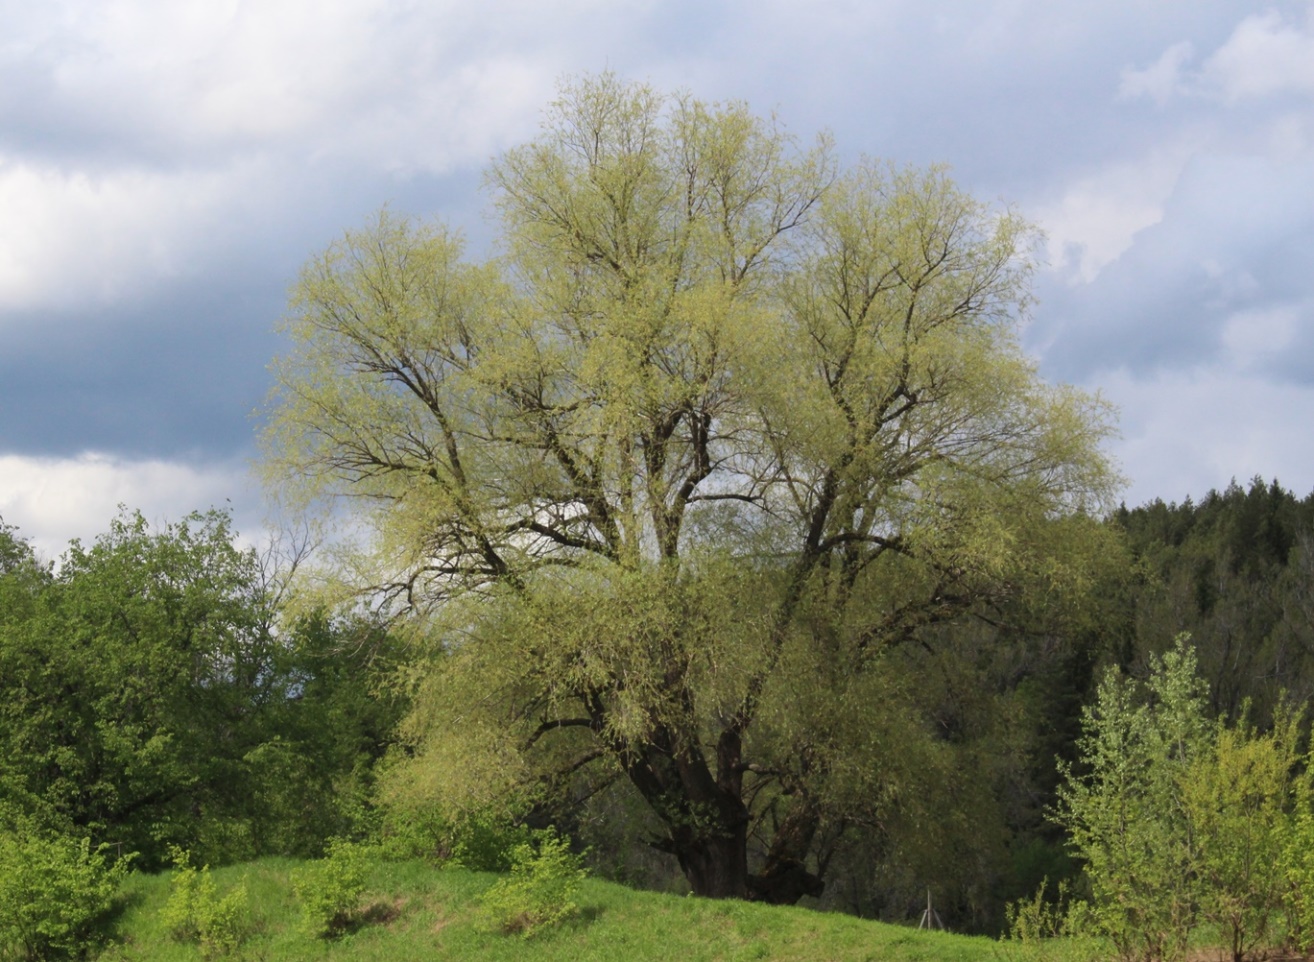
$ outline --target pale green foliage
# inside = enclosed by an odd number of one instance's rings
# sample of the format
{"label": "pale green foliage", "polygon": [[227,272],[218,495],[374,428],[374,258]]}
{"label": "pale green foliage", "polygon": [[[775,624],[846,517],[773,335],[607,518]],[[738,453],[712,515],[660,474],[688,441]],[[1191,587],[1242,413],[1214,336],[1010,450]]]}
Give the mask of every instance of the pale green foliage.
{"label": "pale green foliage", "polygon": [[446,866],[477,871],[505,872],[509,870],[512,852],[516,846],[530,840],[532,831],[510,812],[493,807],[472,810],[452,816],[450,805],[444,810],[423,797],[412,783],[410,796],[398,797],[398,779],[389,781],[394,793],[383,799],[381,830],[379,834],[379,851],[382,856],[392,859],[420,858]]}
{"label": "pale green foliage", "polygon": [[1304,953],[1314,949],[1314,768],[1307,757],[1306,771],[1298,782],[1297,800],[1294,813],[1288,821],[1283,835],[1281,856],[1277,864],[1278,871],[1285,885],[1283,900],[1287,924],[1287,939],[1290,945]]}
{"label": "pale green foliage", "polygon": [[[1067,783],[1060,791],[1059,821],[1068,830],[1073,848],[1085,862],[1092,898],[1084,917],[1088,930],[1111,938],[1124,959],[1175,959],[1184,955],[1192,931],[1202,922],[1212,923],[1236,961],[1263,945],[1289,882],[1302,874],[1291,824],[1299,717],[1281,711],[1271,732],[1260,734],[1242,719],[1234,727],[1208,721],[1194,651],[1182,635],[1173,649],[1153,662],[1145,690],[1111,672],[1100,686],[1096,704],[1085,712],[1081,777],[1067,769]],[[1282,872],[1284,850],[1288,875]]]}
{"label": "pale green foliage", "polygon": [[1006,907],[1007,934],[1009,939],[1027,945],[1066,935],[1066,906],[1069,894],[1067,881],[1059,882],[1056,899],[1047,898],[1048,880],[1044,880],[1034,895],[1011,903]]}
{"label": "pale green foliage", "polygon": [[384,791],[396,804],[439,805],[446,820],[486,808],[511,812],[525,795],[599,767],[624,772],[695,864],[735,864],[700,891],[746,894],[746,861],[728,853],[752,826],[784,825],[767,861],[797,877],[822,821],[870,823],[900,795],[898,742],[935,752],[882,656],[890,648],[971,611],[1032,593],[1067,613],[1109,544],[1084,511],[1103,505],[1117,479],[1098,447],[1111,425],[1099,399],[1043,384],[1016,342],[1016,323],[1027,309],[1032,229],[1015,215],[965,196],[940,169],[919,172],[866,161],[840,172],[824,137],[810,150],[741,104],[706,104],[604,76],[565,84],[536,140],[507,152],[488,172],[505,233],[499,258],[469,264],[452,232],[385,213],[310,261],[295,291],[266,443],[270,473],[294,502],[341,495],[371,509],[369,536],[327,579],[331,587],[371,591],[383,608],[423,613],[414,630],[428,646],[406,732],[414,762],[393,767]]}
{"label": "pale green foliage", "polygon": [[1197,758],[1187,772],[1182,788],[1183,801],[1190,827],[1200,841],[1198,865],[1202,916],[1217,926],[1235,960],[1266,944],[1271,918],[1280,910],[1286,885],[1280,866],[1290,817],[1293,783],[1292,772],[1297,762],[1298,717],[1280,713],[1272,732],[1259,735],[1243,719],[1236,727],[1219,729],[1212,752]]}
{"label": "pale green foliage", "polygon": [[20,821],[16,826],[0,826],[0,958],[42,960],[81,955],[94,945],[98,935],[96,926],[109,910],[119,884],[127,869],[128,860],[112,861],[103,849],[93,849],[88,839],[41,831]]}
{"label": "pale green foliage", "polygon": [[175,847],[170,851],[175,867],[170,883],[170,897],[161,912],[161,921],[176,941],[197,943],[205,959],[229,955],[236,951],[250,934],[252,928],[248,891],[243,881],[220,896],[208,865],[197,869],[191,862],[189,853]]}
{"label": "pale green foliage", "polygon": [[1105,945],[1085,935],[1081,915],[1085,903],[1073,902],[1070,886],[1066,880],[1059,883],[1052,897],[1048,891],[1048,880],[1044,880],[1033,896],[1010,903],[1006,908],[1007,933],[1000,939],[1001,954],[1009,962],[1093,962],[1106,957]]}
{"label": "pale green foliage", "polygon": [[539,833],[533,841],[520,844],[513,851],[510,873],[493,884],[480,898],[496,929],[509,934],[517,933],[527,938],[544,928],[557,925],[578,913],[579,908],[574,900],[585,874],[581,856],[571,853],[568,840],[550,831]]}
{"label": "pale green foliage", "polygon": [[1200,891],[1197,873],[1200,840],[1191,829],[1180,788],[1193,764],[1212,757],[1214,731],[1205,714],[1203,687],[1195,672],[1195,655],[1183,637],[1176,646],[1154,664],[1148,685],[1150,702],[1143,701],[1139,687],[1111,671],[1099,687],[1096,704],[1085,712],[1084,734],[1079,743],[1083,766],[1090,772],[1081,778],[1066,770],[1067,784],[1061,789],[1059,819],[1069,833],[1072,846],[1084,860],[1091,889],[1090,922],[1098,933],[1111,939],[1124,959],[1181,958],[1197,918]]}
{"label": "pale green foliage", "polygon": [[328,938],[342,931],[350,922],[360,903],[370,862],[368,850],[360,845],[341,839],[332,839],[325,858],[300,869],[292,876],[292,887],[302,907],[302,921],[306,933],[317,938]]}

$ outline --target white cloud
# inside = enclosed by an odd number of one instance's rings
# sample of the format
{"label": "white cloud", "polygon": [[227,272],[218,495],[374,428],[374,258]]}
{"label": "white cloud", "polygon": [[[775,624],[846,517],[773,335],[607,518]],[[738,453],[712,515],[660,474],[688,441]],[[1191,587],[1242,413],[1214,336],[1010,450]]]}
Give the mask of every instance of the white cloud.
{"label": "white cloud", "polygon": [[1066,186],[1057,200],[1031,208],[1030,213],[1046,232],[1049,263],[1054,270],[1069,272],[1074,282],[1089,283],[1107,266],[1118,259],[1132,244],[1136,233],[1161,221],[1164,207],[1196,146],[1185,140],[1174,145],[1158,148],[1136,161],[1115,162]]}
{"label": "white cloud", "polygon": [[1292,346],[1296,339],[1302,315],[1306,313],[1314,315],[1314,311],[1303,311],[1299,305],[1279,305],[1238,312],[1225,319],[1220,335],[1220,343],[1235,367],[1240,370],[1248,371],[1267,361],[1272,361]]}
{"label": "white cloud", "polygon": [[1230,103],[1290,92],[1314,96],[1314,9],[1304,28],[1287,23],[1277,12],[1271,11],[1244,19],[1225,43],[1206,61],[1202,73],[1208,84]]}
{"label": "white cloud", "polygon": [[199,171],[163,173],[134,169],[103,171],[71,171],[0,156],[0,310],[113,303],[133,294],[143,282],[175,277],[191,270],[199,246],[214,246],[215,236],[232,230],[219,226],[250,197],[252,170]]}
{"label": "white cloud", "polygon": [[179,520],[191,511],[233,505],[235,526],[250,544],[263,538],[258,495],[244,465],[225,464],[198,467],[158,460],[130,461],[93,452],[73,458],[40,458],[0,454],[0,518],[18,528],[19,535],[29,540],[43,558],[54,560],[63,552],[73,537],[88,543],[105,530],[121,504],[131,511],[140,508],[152,524]]}
{"label": "white cloud", "polygon": [[1198,499],[1210,488],[1223,489],[1233,478],[1243,482],[1256,475],[1277,480],[1301,494],[1314,485],[1314,447],[1293,441],[1308,436],[1309,424],[1314,423],[1314,388],[1277,384],[1259,373],[1221,365],[1182,370],[1160,370],[1150,377],[1133,376],[1126,371],[1106,372],[1097,379],[1103,394],[1121,409],[1122,438],[1111,449],[1131,483],[1124,496],[1130,506],[1156,498],[1179,501],[1188,495]]}
{"label": "white cloud", "polygon": [[21,46],[12,41],[0,57],[22,65],[40,64],[50,97],[64,126],[91,131],[112,127],[115,140],[127,136],[167,153],[288,149],[320,156],[367,156],[386,166],[397,162],[439,170],[454,160],[483,160],[489,141],[524,134],[559,75],[582,49],[605,49],[617,34],[641,37],[647,4],[621,10],[603,0],[458,2],[398,3],[381,0],[264,0],[260,3],[205,0],[125,0],[92,4],[70,1],[24,15],[29,22],[9,24],[10,32],[31,38]]}
{"label": "white cloud", "polygon": [[1233,104],[1290,93],[1314,95],[1314,6],[1304,26],[1290,23],[1279,13],[1271,10],[1242,20],[1223,44],[1205,59],[1197,70],[1186,69],[1194,54],[1194,46],[1186,40],[1169,46],[1153,64],[1142,69],[1127,67],[1121,73],[1119,99],[1149,98],[1161,107],[1182,96],[1197,96]]}
{"label": "white cloud", "polygon": [[1119,99],[1133,99],[1146,95],[1160,106],[1164,106],[1175,97],[1187,91],[1188,87],[1183,68],[1193,57],[1195,47],[1188,41],[1182,41],[1167,48],[1157,61],[1146,68],[1139,70],[1128,67],[1122,71],[1118,93]]}
{"label": "white cloud", "polygon": [[[5,9],[6,37],[0,39],[0,80],[24,96],[0,97],[0,122],[10,129],[0,148],[0,311],[92,307],[117,302],[225,256],[227,243],[248,246],[263,220],[294,224],[308,196],[292,196],[313,178],[352,177],[358,182],[481,166],[491,155],[532,133],[541,109],[580,50],[615,36],[641,37],[647,4],[619,11],[602,0],[499,0],[485,5],[347,0],[327,5],[306,0],[178,0],[162,5],[153,0],[55,1]],[[358,207],[373,208],[388,196],[361,198]],[[578,30],[586,20],[594,34]]]}

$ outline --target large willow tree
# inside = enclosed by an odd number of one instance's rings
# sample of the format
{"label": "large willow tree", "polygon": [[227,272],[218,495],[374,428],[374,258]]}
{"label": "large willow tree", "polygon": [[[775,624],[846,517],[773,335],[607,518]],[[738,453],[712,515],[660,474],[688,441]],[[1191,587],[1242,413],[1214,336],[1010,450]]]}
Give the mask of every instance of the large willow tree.
{"label": "large willow tree", "polygon": [[1098,447],[1110,428],[1105,408],[1079,391],[1043,384],[1015,338],[1028,301],[1032,230],[1015,215],[965,196],[941,170],[917,171],[864,162],[841,170],[823,139],[810,150],[740,104],[708,104],[603,76],[565,84],[536,139],[505,154],[487,171],[503,230],[497,257],[471,263],[455,233],[385,213],[311,260],[296,287],[266,440],[270,469],[292,491],[330,505],[349,497],[369,521],[368,554],[350,565],[359,585],[423,625],[443,655],[433,659],[408,729],[415,753],[402,781],[445,805],[476,804],[602,769],[629,779],[662,829],[653,843],[675,855],[696,893],[786,902],[822,888],[813,845],[821,828],[877,817],[905,760],[890,748],[899,689],[887,653],[941,624],[1027,597],[1063,607],[1098,553],[1088,514],[1106,498],[1114,476]]}

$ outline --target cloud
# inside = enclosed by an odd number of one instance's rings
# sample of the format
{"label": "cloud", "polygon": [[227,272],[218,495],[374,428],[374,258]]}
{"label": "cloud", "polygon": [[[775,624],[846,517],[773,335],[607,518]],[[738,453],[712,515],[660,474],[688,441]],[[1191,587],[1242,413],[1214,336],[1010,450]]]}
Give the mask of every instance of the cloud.
{"label": "cloud", "polygon": [[29,540],[43,558],[56,560],[74,537],[86,541],[105,530],[121,505],[130,511],[140,508],[152,523],[176,521],[195,510],[232,506],[236,528],[248,544],[264,540],[259,497],[244,465],[229,463],[195,466],[158,460],[133,461],[97,453],[86,453],[74,458],[36,458],[0,454],[0,518],[18,528],[19,535]]}
{"label": "cloud", "polygon": [[286,149],[304,156],[362,158],[382,167],[401,165],[441,171],[456,163],[479,161],[491,150],[527,133],[557,77],[585,51],[632,45],[642,38],[652,4],[618,6],[598,0],[569,0],[548,4],[526,0],[502,0],[476,5],[450,0],[422,4],[351,0],[326,4],[305,0],[267,0],[257,3],[175,0],[164,6],[150,0],[95,3],[56,0],[17,11],[7,30],[19,39],[0,49],[0,81],[23,96],[0,94],[0,119],[13,137],[62,155],[111,152],[126,141],[164,163]]}
{"label": "cloud", "polygon": [[1187,40],[1170,45],[1156,61],[1144,68],[1124,67],[1118,93],[1121,100],[1147,97],[1161,107],[1178,98],[1193,97],[1215,100],[1230,105],[1288,94],[1314,96],[1314,5],[1310,5],[1304,25],[1291,23],[1276,9],[1244,18],[1234,29],[1228,38],[1194,70],[1185,69],[1194,58],[1195,46]]}
{"label": "cloud", "polygon": [[[1073,174],[1028,208],[1050,232],[1050,271],[1040,277],[1043,302],[1028,338],[1054,375],[1084,381],[1104,370],[1124,369],[1147,377],[1165,369],[1183,371],[1218,363],[1297,385],[1314,382],[1314,292],[1309,275],[1314,239],[1314,115],[1300,98],[1314,90],[1314,5],[1304,5],[1310,15],[1305,23],[1273,11],[1227,24],[1201,60],[1199,40],[1172,42],[1147,68],[1123,70],[1114,100],[1130,121],[1154,115],[1154,138],[1148,149],[1113,148],[1093,171]],[[1136,100],[1152,100],[1160,110],[1138,110]]]}
{"label": "cloud", "polygon": [[1121,409],[1122,439],[1110,447],[1131,482],[1123,497],[1130,506],[1156,498],[1179,501],[1188,496],[1198,499],[1211,488],[1222,490],[1233,478],[1243,483],[1255,475],[1278,480],[1301,494],[1314,487],[1314,448],[1292,440],[1305,437],[1314,418],[1314,385],[1294,390],[1259,373],[1221,364],[1182,370],[1162,370],[1148,377],[1125,370],[1105,373],[1100,380],[1103,393]]}
{"label": "cloud", "polygon": [[1138,70],[1128,67],[1122,71],[1118,93],[1119,98],[1128,100],[1143,96],[1149,97],[1161,108],[1177,96],[1188,92],[1189,86],[1183,70],[1194,54],[1194,45],[1187,40],[1171,45],[1151,66]]}
{"label": "cloud", "polygon": [[1270,299],[1258,308],[1236,312],[1224,321],[1219,336],[1221,357],[1236,370],[1265,378],[1275,385],[1289,385],[1304,389],[1314,386],[1314,293],[1284,302]]}
{"label": "cloud", "polygon": [[[501,0],[478,6],[451,1],[420,4],[351,0],[325,5],[303,0],[269,0],[265,3],[129,0],[105,3],[53,0],[40,4],[6,6],[6,38],[0,38],[0,313],[40,308],[96,310],[188,274],[199,275],[243,246],[264,243],[259,229],[271,225],[282,237],[334,210],[339,229],[420,181],[483,165],[495,153],[530,135],[559,78],[584,57],[594,70],[606,65],[608,46],[642,47],[655,5],[579,0],[544,4],[526,0]],[[298,250],[301,256],[323,243],[314,234]]]}
{"label": "cloud", "polygon": [[1287,93],[1314,95],[1314,5],[1304,27],[1290,24],[1275,10],[1243,19],[1228,40],[1203,64],[1202,77],[1210,90],[1229,104]]}
{"label": "cloud", "polygon": [[0,312],[44,307],[103,306],[135,296],[141,288],[193,274],[203,247],[211,257],[216,238],[229,238],[234,234],[228,218],[251,197],[257,172],[247,169],[162,172],[131,168],[106,171],[67,169],[0,156]]}
{"label": "cloud", "polygon": [[1314,155],[1293,162],[1255,154],[1205,153],[1192,158],[1181,172],[1158,222],[1135,233],[1130,246],[1088,283],[1073,285],[1071,274],[1050,273],[1040,278],[1042,302],[1029,337],[1032,348],[1042,353],[1051,375],[1083,382],[1102,370],[1120,368],[1147,374],[1163,368],[1187,369],[1220,358],[1229,344],[1222,332],[1238,318],[1270,317],[1277,311],[1294,311],[1289,348],[1265,362],[1270,375],[1293,381],[1314,380],[1314,294],[1308,270],[1314,253],[1314,182],[1308,177]]}
{"label": "cloud", "polygon": [[1033,206],[1028,211],[1046,233],[1048,257],[1052,269],[1066,274],[1073,282],[1088,283],[1132,245],[1136,233],[1159,222],[1180,175],[1196,147],[1188,141],[1154,148],[1148,155],[1133,161],[1116,162],[1064,186],[1061,197],[1049,203]]}

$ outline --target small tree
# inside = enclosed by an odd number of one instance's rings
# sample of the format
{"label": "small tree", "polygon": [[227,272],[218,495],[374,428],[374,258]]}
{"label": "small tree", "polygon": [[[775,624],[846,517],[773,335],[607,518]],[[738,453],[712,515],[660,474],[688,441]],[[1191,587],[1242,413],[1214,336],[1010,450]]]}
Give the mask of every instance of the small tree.
{"label": "small tree", "polygon": [[1194,653],[1182,635],[1173,649],[1154,661],[1143,701],[1141,686],[1110,671],[1099,687],[1095,705],[1085,711],[1080,746],[1082,774],[1066,765],[1056,819],[1068,832],[1074,850],[1084,861],[1091,890],[1090,923],[1097,932],[1111,939],[1123,959],[1180,958],[1198,918],[1200,843],[1183,798],[1182,786],[1193,766],[1213,758],[1214,729],[1205,716],[1205,689],[1196,674]]}
{"label": "small tree", "polygon": [[1285,833],[1282,856],[1279,864],[1281,878],[1284,883],[1283,900],[1287,926],[1287,941],[1292,948],[1305,953],[1314,948],[1314,814],[1311,810],[1309,785],[1307,772],[1305,790],[1298,802],[1296,814],[1290,819]]}
{"label": "small tree", "polygon": [[[1084,861],[1092,897],[1086,916],[1097,933],[1111,938],[1124,959],[1180,958],[1192,929],[1201,921],[1216,925],[1234,961],[1261,945],[1292,881],[1302,878],[1300,823],[1292,818],[1300,718],[1295,713],[1280,709],[1273,731],[1260,734],[1243,718],[1233,726],[1208,720],[1205,710],[1206,683],[1197,675],[1194,652],[1184,634],[1169,653],[1152,661],[1150,678],[1143,687],[1110,672],[1100,687],[1096,704],[1085,713],[1079,774],[1067,766],[1056,819],[1068,830],[1073,848]],[[1292,903],[1298,924],[1301,906]]]}
{"label": "small tree", "polygon": [[1201,912],[1205,919],[1217,925],[1235,962],[1264,943],[1272,916],[1281,909],[1286,880],[1280,869],[1292,802],[1292,772],[1298,760],[1299,719],[1289,712],[1280,714],[1273,731],[1260,735],[1243,720],[1234,728],[1219,728],[1212,751],[1197,756],[1186,773],[1182,788],[1183,802],[1190,827],[1199,841],[1198,865]]}

